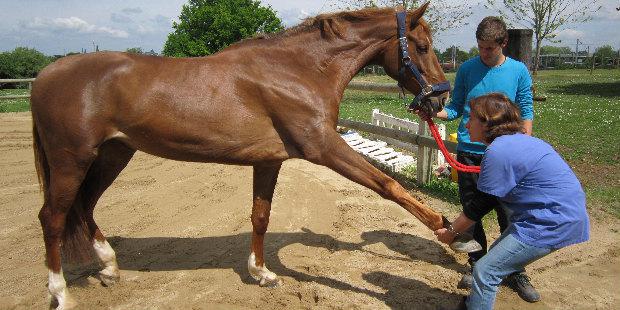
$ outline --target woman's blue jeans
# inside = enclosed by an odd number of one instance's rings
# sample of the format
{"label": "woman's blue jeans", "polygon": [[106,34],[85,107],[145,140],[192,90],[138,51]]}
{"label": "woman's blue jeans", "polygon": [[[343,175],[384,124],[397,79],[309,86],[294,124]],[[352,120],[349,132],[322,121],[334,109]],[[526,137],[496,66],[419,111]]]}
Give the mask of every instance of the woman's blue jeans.
{"label": "woman's blue jeans", "polygon": [[534,261],[551,253],[553,249],[535,247],[523,243],[518,240],[507,231],[495,241],[486,255],[476,262],[472,272],[473,279],[469,297],[466,302],[468,309],[493,309],[498,288],[503,279],[516,272],[523,272],[525,266]]}

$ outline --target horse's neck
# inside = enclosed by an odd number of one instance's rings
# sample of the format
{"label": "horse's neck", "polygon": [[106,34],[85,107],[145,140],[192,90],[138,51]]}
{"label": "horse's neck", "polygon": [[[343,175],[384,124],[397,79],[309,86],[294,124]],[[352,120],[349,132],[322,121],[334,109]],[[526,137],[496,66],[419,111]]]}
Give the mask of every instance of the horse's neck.
{"label": "horse's neck", "polygon": [[[336,92],[342,93],[352,78],[378,54],[384,49],[387,41],[390,37],[396,35],[396,26],[383,22],[384,27],[375,27],[372,29],[364,29],[352,24],[347,25],[346,36],[339,38],[326,39],[322,38],[311,42],[305,42],[306,48],[303,57],[310,57],[311,62],[315,64],[313,68],[307,68],[307,70],[312,70],[326,82],[321,84],[327,87],[334,87]],[[318,34],[314,34],[315,39]]]}

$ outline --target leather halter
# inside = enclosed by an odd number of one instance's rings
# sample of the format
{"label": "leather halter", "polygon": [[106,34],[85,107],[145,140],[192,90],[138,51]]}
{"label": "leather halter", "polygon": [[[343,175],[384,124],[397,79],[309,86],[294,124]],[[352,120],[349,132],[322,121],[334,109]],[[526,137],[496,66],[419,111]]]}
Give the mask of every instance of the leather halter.
{"label": "leather halter", "polygon": [[413,100],[410,104],[408,109],[411,111],[415,111],[422,108],[421,103],[428,105],[428,109],[432,110],[433,108],[428,99],[432,94],[439,94],[448,91],[451,89],[449,81],[445,81],[440,83],[431,85],[424,78],[415,64],[412,62],[408,52],[408,41],[406,35],[406,11],[401,11],[396,14],[398,29],[398,37],[400,49],[400,64],[398,84],[400,88],[404,88],[405,72],[407,70],[411,73],[421,87],[421,91]]}

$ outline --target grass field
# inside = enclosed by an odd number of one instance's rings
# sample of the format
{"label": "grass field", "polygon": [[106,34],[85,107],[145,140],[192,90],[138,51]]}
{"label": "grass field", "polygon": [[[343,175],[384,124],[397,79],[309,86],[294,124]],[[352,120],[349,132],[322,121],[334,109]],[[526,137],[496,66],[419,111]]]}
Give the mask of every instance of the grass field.
{"label": "grass field", "polygon": [[[29,111],[29,99],[11,99],[9,100],[0,100],[0,113]],[[25,89],[7,89],[3,90],[0,90],[0,96],[19,95],[24,95],[29,93],[29,90]]]}
{"label": "grass field", "polygon": [[[534,134],[552,144],[569,163],[577,173],[587,192],[590,206],[594,206],[620,218],[620,153],[620,69],[598,69],[591,74],[587,69],[540,71],[535,80],[536,95],[546,97],[545,101],[535,101]],[[417,120],[417,116],[411,114],[406,111],[405,104],[396,94],[390,94],[356,91],[346,91],[340,107],[340,117],[369,123],[372,110],[378,108],[383,112],[402,118]],[[455,202],[456,185],[443,182],[435,182],[425,187],[427,191]],[[28,111],[29,105],[27,100],[0,100],[0,112]],[[358,76],[355,80],[396,83],[386,76]],[[12,94],[25,94],[28,90],[0,90],[0,96]],[[445,122],[448,132],[456,132],[458,122]],[[446,75],[453,84],[454,73]]]}

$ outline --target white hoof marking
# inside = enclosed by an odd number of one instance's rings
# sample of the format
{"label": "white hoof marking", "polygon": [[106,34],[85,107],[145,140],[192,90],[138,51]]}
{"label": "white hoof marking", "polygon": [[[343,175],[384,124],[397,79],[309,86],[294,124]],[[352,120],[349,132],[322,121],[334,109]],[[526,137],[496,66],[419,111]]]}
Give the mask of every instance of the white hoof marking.
{"label": "white hoof marking", "polygon": [[276,274],[268,270],[266,266],[264,265],[260,267],[256,266],[256,260],[255,253],[252,252],[249,257],[248,262],[248,269],[250,274],[255,280],[259,281],[259,286],[273,287],[277,287],[282,285],[282,281],[278,277]]}
{"label": "white hoof marking", "polygon": [[98,257],[104,268],[99,272],[100,278],[104,285],[109,286],[117,282],[120,277],[120,273],[117,265],[116,256],[114,251],[107,241],[107,240],[102,241],[95,240],[93,243],[93,247]]}
{"label": "white hoof marking", "polygon": [[49,270],[48,287],[49,292],[54,300],[58,303],[57,310],[72,309],[78,304],[74,300],[69,294],[66,287],[66,282],[63,275],[62,268],[59,273],[55,273]]}

